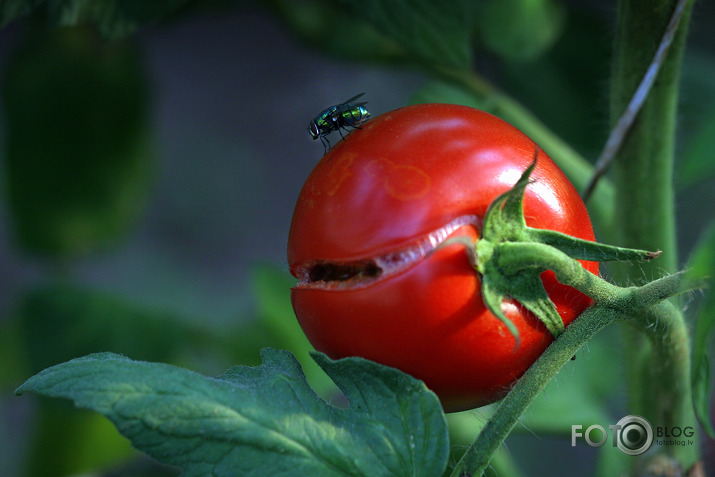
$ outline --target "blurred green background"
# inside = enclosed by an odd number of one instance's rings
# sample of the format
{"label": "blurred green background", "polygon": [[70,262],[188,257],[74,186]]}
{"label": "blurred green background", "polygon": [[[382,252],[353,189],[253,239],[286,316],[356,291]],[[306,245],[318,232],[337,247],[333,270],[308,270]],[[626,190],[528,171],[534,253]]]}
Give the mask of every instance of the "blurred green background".
{"label": "blurred green background", "polygon": [[[6,476],[91,475],[176,475],[137,455],[102,417],[71,409],[68,404],[12,394],[27,377],[53,364],[96,351],[114,351],[136,359],[171,362],[214,376],[237,363],[257,364],[260,347],[290,348],[308,367],[307,344],[293,319],[287,292],[293,280],[286,274],[285,247],[293,207],[303,181],[323,152],[305,131],[308,121],[322,109],[364,91],[373,116],[415,101],[451,101],[488,107],[458,88],[436,80],[422,63],[366,25],[349,2],[303,1],[178,1],[130,2],[105,14],[83,2],[47,2],[32,14],[15,19],[31,2],[10,1],[0,7],[4,27],[0,32],[0,144],[0,470]],[[589,159],[595,158],[608,133],[607,90],[615,1],[477,2],[470,59],[475,70],[527,106],[546,124]],[[712,176],[715,144],[715,7],[711,1],[696,4],[684,69],[677,171],[680,256],[684,263],[706,224],[714,218],[715,182]],[[532,462],[525,475],[573,475],[573,467],[555,468],[543,454],[564,455],[590,467],[597,458],[594,449],[571,448],[568,439],[554,437],[537,421],[531,431],[511,437],[508,448],[517,462]],[[603,395],[604,409],[623,414],[621,379],[615,370],[569,397]],[[596,369],[604,346],[596,342],[581,362]],[[319,390],[329,387],[312,367],[306,371]],[[486,418],[480,410],[465,418],[478,424]],[[577,380],[573,370],[561,379]],[[541,5],[533,12],[523,5]]]}

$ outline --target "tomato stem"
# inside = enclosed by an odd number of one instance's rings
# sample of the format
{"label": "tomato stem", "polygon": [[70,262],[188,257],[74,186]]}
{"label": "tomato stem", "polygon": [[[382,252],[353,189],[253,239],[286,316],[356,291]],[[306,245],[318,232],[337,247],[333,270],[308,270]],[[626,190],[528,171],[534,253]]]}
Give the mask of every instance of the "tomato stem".
{"label": "tomato stem", "polygon": [[[666,300],[648,309],[641,316],[629,319],[628,323],[633,325],[648,337],[653,349],[653,356],[657,357],[657,362],[652,359],[643,364],[643,393],[651,396],[652,414],[659,417],[652,425],[670,428],[691,426],[696,430],[694,409],[691,404],[690,365],[690,351],[687,327],[678,308],[671,302]],[[684,469],[690,468],[697,458],[697,445],[689,446],[665,446],[664,451],[678,460]]]}
{"label": "tomato stem", "polygon": [[[543,267],[553,270],[559,280],[594,298],[596,304],[576,318],[527,371],[498,406],[495,412],[452,472],[452,477],[481,476],[495,452],[517,423],[521,415],[561,368],[575,355],[578,350],[606,326],[617,321],[624,321],[646,332],[663,360],[662,366],[651,368],[649,376],[658,383],[669,382],[670,386],[659,402],[660,410],[666,417],[663,425],[674,426],[693,420],[692,408],[668,405],[683,399],[690,400],[689,371],[689,349],[687,343],[687,331],[677,309],[667,298],[694,289],[698,284],[687,281],[684,274],[670,275],[640,287],[620,287],[609,283],[584,269],[578,262],[552,247],[544,245],[534,248],[532,244],[514,244],[516,255],[527,250],[533,260],[542,260]],[[676,457],[685,457],[692,452],[682,446],[670,446],[669,451]],[[523,263],[521,257],[513,260]],[[510,252],[503,257],[513,256]],[[503,263],[509,269],[509,263]]]}
{"label": "tomato stem", "polygon": [[464,477],[481,476],[488,466],[493,454],[498,449],[514,427],[522,414],[562,367],[575,355],[577,351],[600,331],[608,325],[627,316],[611,308],[596,306],[588,309],[568,326],[565,330],[527,371],[498,406],[495,412],[452,471],[451,477]]}

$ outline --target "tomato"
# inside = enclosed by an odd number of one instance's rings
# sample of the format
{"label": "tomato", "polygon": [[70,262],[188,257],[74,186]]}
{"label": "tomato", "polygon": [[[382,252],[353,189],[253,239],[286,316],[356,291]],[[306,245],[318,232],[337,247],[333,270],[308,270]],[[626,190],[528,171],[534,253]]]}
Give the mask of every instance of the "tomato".
{"label": "tomato", "polygon": [[[454,411],[483,405],[500,399],[554,339],[538,319],[515,302],[506,300],[502,308],[520,332],[519,347],[505,325],[486,309],[480,297],[480,278],[471,264],[463,245],[453,243],[441,246],[448,237],[465,236],[477,239],[486,209],[493,199],[513,186],[538,152],[538,162],[524,196],[525,220],[530,227],[550,229],[592,241],[594,236],[588,213],[577,192],[559,168],[531,139],[509,124],[485,112],[459,105],[425,104],[401,108],[371,120],[334,146],[319,162],[306,181],[298,198],[289,235],[288,257],[291,273],[300,280],[291,292],[292,303],[300,325],[315,348],[333,358],[359,356],[401,369],[425,382],[440,398],[446,411]],[[544,272],[541,279],[566,326],[590,304],[590,298],[556,281],[552,272]],[[581,262],[589,271],[598,274],[598,263]]]}

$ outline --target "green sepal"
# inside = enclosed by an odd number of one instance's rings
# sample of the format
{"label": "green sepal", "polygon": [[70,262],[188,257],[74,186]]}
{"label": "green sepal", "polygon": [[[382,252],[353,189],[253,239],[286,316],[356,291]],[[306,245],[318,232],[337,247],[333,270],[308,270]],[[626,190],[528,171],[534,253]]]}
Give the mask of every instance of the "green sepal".
{"label": "green sepal", "polygon": [[657,257],[659,253],[617,247],[575,238],[559,232],[528,227],[523,213],[523,199],[525,190],[531,182],[530,176],[536,165],[538,155],[535,151],[534,160],[511,189],[497,197],[490,205],[485,216],[481,236],[476,245],[476,259],[472,262],[481,276],[483,300],[488,309],[505,324],[519,345],[518,331],[501,309],[501,303],[507,297],[516,301],[539,318],[555,338],[564,330],[563,321],[546,291],[540,276],[548,267],[534,258],[543,255],[543,246],[547,245],[563,253],[564,259],[586,260],[599,262],[614,260],[647,260]]}
{"label": "green sepal", "polygon": [[563,321],[548,296],[539,277],[539,271],[535,269],[526,271],[516,275],[503,273],[499,256],[503,250],[499,247],[489,247],[493,244],[479,240],[478,244],[477,267],[482,276],[482,299],[487,307],[508,329],[515,339],[515,347],[519,347],[520,339],[517,328],[513,323],[503,312],[501,304],[508,296],[514,299],[520,304],[539,318],[554,336],[558,336],[564,329]]}
{"label": "green sepal", "polygon": [[654,259],[660,255],[660,251],[653,252],[649,251],[619,247],[581,239],[551,230],[528,228],[528,235],[531,241],[549,245],[565,253],[574,259],[600,262],[609,261],[641,261]]}
{"label": "green sepal", "polygon": [[488,207],[484,220],[482,234],[482,239],[496,243],[506,241],[526,241],[528,230],[523,212],[523,199],[524,193],[530,181],[530,176],[536,164],[536,157],[531,165],[527,168],[515,185],[508,191],[498,196]]}
{"label": "green sepal", "polygon": [[483,302],[492,313],[504,324],[515,339],[515,348],[519,346],[520,340],[518,330],[514,324],[503,312],[501,308],[501,304],[507,296],[501,291],[504,288],[498,283],[492,283],[493,281],[486,275],[483,276],[481,291]]}

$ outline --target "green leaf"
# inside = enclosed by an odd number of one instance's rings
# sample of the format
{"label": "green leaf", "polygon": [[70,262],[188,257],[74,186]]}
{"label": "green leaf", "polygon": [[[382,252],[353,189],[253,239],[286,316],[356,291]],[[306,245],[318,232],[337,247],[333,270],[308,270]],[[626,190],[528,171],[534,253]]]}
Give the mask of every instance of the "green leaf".
{"label": "green leaf", "polygon": [[[2,379],[14,379],[15,386],[25,378],[53,364],[86,354],[107,350],[130,355],[146,360],[158,360],[176,363],[199,356],[213,365],[212,369],[225,369],[227,363],[235,362],[221,355],[220,340],[227,333],[224,329],[221,336],[212,336],[209,330],[192,323],[174,313],[141,305],[113,292],[64,284],[45,284],[32,289],[21,296],[12,323],[17,330],[12,336],[7,326],[0,330],[0,348],[6,354],[15,352],[13,359],[1,363],[0,368],[16,365],[22,356],[27,362],[6,374],[0,369]],[[74,410],[65,402],[61,408],[56,401],[42,400],[37,409],[37,416],[26,458],[29,466],[28,476],[87,474],[98,469],[114,467],[131,452],[127,441],[118,434],[112,425],[101,416],[84,410]],[[72,429],[70,435],[57,439],[68,429]],[[241,346],[239,342],[233,342],[233,349]],[[11,347],[5,342],[14,339]],[[259,347],[253,351],[257,357]]]}
{"label": "green leaf", "polygon": [[698,419],[706,432],[711,438],[715,438],[715,431],[710,413],[710,404],[712,392],[712,374],[710,357],[708,353],[708,345],[712,342],[713,332],[715,328],[715,294],[713,290],[715,286],[715,277],[712,273],[715,269],[715,223],[712,223],[701,239],[697,248],[689,262],[689,274],[692,279],[697,280],[706,279],[708,284],[707,296],[705,301],[700,308],[695,325],[693,340],[692,369],[691,378],[694,408]]}
{"label": "green leaf", "polygon": [[359,2],[343,0],[343,4],[355,15],[361,17],[383,34],[393,39],[405,49],[428,64],[447,66],[463,69],[468,68],[471,62],[471,50],[470,46],[473,12],[473,2],[466,0],[456,0],[448,2],[436,2],[432,0],[364,0]]}
{"label": "green leaf", "polygon": [[344,392],[350,402],[350,409],[335,408],[318,398],[307,384],[298,364],[289,352],[265,349],[262,353],[263,364],[258,367],[237,366],[218,378],[209,378],[190,371],[165,364],[138,362],[110,353],[92,355],[52,367],[31,378],[17,390],[18,394],[29,391],[49,396],[71,399],[78,406],[92,409],[108,417],[135,447],[164,463],[182,467],[186,476],[315,475],[386,476],[390,475],[437,476],[445,469],[449,450],[445,418],[437,397],[420,382],[396,370],[359,358],[332,361],[316,353],[315,360]]}
{"label": "green leaf", "polygon": [[505,59],[511,61],[532,61],[549,49],[559,37],[564,27],[566,15],[563,5],[552,0],[490,0],[479,17],[479,27],[481,36],[487,49]]}
{"label": "green leaf", "polygon": [[78,28],[51,31],[41,27],[26,29],[24,39],[8,67],[2,91],[6,114],[6,133],[5,150],[7,191],[15,236],[24,250],[57,258],[69,258],[94,252],[115,243],[135,222],[143,208],[150,183],[154,157],[148,130],[148,87],[138,51],[133,44],[101,41],[90,29]]}

